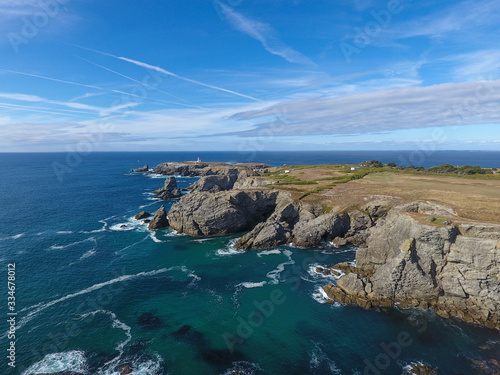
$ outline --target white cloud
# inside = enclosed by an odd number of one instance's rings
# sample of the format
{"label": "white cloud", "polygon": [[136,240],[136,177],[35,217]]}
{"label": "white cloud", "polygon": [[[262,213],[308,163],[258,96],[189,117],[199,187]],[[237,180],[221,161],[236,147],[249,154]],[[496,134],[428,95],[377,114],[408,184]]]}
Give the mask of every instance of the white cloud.
{"label": "white cloud", "polygon": [[222,3],[217,1],[216,3],[220,8],[224,16],[233,27],[237,30],[260,42],[266,50],[272,54],[279,56],[291,63],[309,65],[315,65],[309,58],[288,46],[279,39],[276,35],[276,33],[272,27],[266,24],[256,21],[244,16]]}
{"label": "white cloud", "polygon": [[244,136],[255,136],[264,130],[272,130],[277,117],[286,124],[286,128],[276,136],[301,135],[358,134],[395,130],[493,123],[500,123],[500,108],[497,103],[500,99],[500,80],[456,84],[450,83],[425,87],[410,87],[362,93],[333,98],[323,97],[313,97],[284,101],[278,104],[265,106],[256,110],[237,112],[231,117],[236,121],[252,121],[257,124],[250,130],[230,134]]}

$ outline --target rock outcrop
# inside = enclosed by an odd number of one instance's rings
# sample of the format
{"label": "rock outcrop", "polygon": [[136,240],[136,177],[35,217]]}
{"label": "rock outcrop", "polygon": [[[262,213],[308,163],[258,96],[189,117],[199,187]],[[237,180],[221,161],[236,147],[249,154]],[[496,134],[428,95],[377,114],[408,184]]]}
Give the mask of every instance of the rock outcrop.
{"label": "rock outcrop", "polygon": [[169,163],[164,163],[160,164],[153,169],[153,172],[159,174],[169,176],[177,175],[182,176],[191,177],[215,175],[237,175],[243,172],[248,176],[252,175],[253,176],[260,175],[265,169],[271,167],[267,164],[247,163],[229,164],[219,163],[197,162],[183,162],[181,163],[171,162]]}
{"label": "rock outcrop", "polygon": [[136,215],[135,216],[134,218],[137,220],[143,219],[148,217],[152,215],[151,214],[145,211],[142,211]]}
{"label": "rock outcrop", "polygon": [[132,170],[130,171],[136,173],[140,173],[143,172],[141,173],[148,172],[149,170],[149,166],[147,164],[142,167],[134,170]]}
{"label": "rock outcrop", "polygon": [[154,230],[164,228],[169,226],[169,221],[167,218],[167,214],[164,206],[162,205],[155,213],[148,225],[149,230]]}
{"label": "rock outcrop", "polygon": [[199,191],[204,192],[202,191],[214,193],[221,191],[225,191],[233,189],[235,183],[238,178],[238,174],[229,174],[227,175],[217,175],[205,176],[201,177],[198,181],[191,185],[190,190],[191,188],[192,192]]}
{"label": "rock outcrop", "polygon": [[414,307],[433,310],[445,318],[452,317],[471,323],[500,328],[500,225],[453,224],[443,225],[430,224],[425,221],[425,215],[454,214],[448,208],[426,202],[415,202],[391,210],[385,220],[378,223],[367,240],[367,246],[359,249],[356,255],[357,268],[339,279],[336,286],[330,285],[323,289],[330,298],[341,303],[355,304],[367,308],[375,306],[389,306],[396,304],[401,307]]}
{"label": "rock outcrop", "polygon": [[325,214],[308,221],[299,221],[293,230],[293,243],[295,246],[306,247],[316,246],[325,241],[330,241],[337,237],[343,237],[347,232],[349,228],[349,216],[346,214]]}
{"label": "rock outcrop", "polygon": [[178,198],[182,196],[182,191],[178,188],[175,177],[167,177],[164,183],[163,187],[153,192],[157,195],[156,197],[163,200]]}
{"label": "rock outcrop", "polygon": [[193,192],[185,196],[171,207],[169,213],[170,227],[180,232],[195,236],[217,235],[235,233],[250,229],[258,223],[264,221],[274,210],[279,193],[275,191],[238,191],[233,190],[214,193],[202,192]]}

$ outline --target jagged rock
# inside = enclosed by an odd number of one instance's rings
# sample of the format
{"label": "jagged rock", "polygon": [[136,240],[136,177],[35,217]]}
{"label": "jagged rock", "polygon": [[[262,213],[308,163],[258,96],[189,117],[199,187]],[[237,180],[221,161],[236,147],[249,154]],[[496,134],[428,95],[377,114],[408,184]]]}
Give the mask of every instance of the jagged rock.
{"label": "jagged rock", "polygon": [[[384,221],[380,222],[372,229],[366,248],[360,248],[356,255],[357,269],[342,268],[338,264],[335,268],[356,273],[358,277],[346,275],[339,279],[336,286],[331,285],[324,288],[330,298],[339,302],[356,304],[360,306],[385,306],[397,303],[400,308],[413,307],[432,310],[444,318],[454,317],[469,323],[484,325],[491,328],[500,328],[500,225],[468,224],[437,226],[425,222],[426,215],[436,212],[443,213],[449,210],[440,204],[433,208],[432,204],[417,202],[413,204],[397,207],[390,212]],[[364,291],[367,297],[362,297],[360,281],[364,284]]]}
{"label": "jagged rock", "polygon": [[271,166],[264,164],[257,164],[253,163],[247,164],[239,164],[233,165],[217,163],[193,162],[184,162],[180,163],[174,162],[172,163],[164,163],[160,164],[153,169],[153,172],[158,174],[171,176],[176,175],[191,177],[200,176],[238,174],[244,171],[247,176],[252,175],[258,175],[257,170],[262,170]]}
{"label": "jagged rock", "polygon": [[411,364],[409,368],[404,374],[419,375],[439,375],[438,372],[431,367],[420,363],[416,363],[418,364]]}
{"label": "jagged rock", "polygon": [[154,194],[157,194],[157,198],[165,200],[170,199],[177,198],[182,196],[181,190],[178,188],[175,177],[167,177],[166,179],[163,187],[155,191],[154,190]]}
{"label": "jagged rock", "polygon": [[276,246],[287,243],[290,237],[290,232],[284,229],[284,227],[278,222],[264,222],[256,225],[253,230],[242,237],[235,243],[234,247],[238,249],[250,249],[248,248],[259,249]]}
{"label": "jagged rock", "polygon": [[363,206],[362,209],[364,211],[373,218],[376,219],[385,217],[387,214],[392,208],[393,207],[389,202],[385,201],[372,201]]}
{"label": "jagged rock", "polygon": [[354,273],[349,273],[340,278],[337,283],[337,287],[341,289],[345,293],[349,295],[365,296],[366,294],[365,290],[365,286],[360,278],[358,278],[358,275]]}
{"label": "jagged rock", "polygon": [[153,217],[149,223],[148,227],[150,230],[154,230],[164,228],[169,226],[169,222],[167,218],[167,214],[164,206],[162,205],[155,213]]}
{"label": "jagged rock", "polygon": [[273,184],[273,181],[268,179],[255,177],[248,177],[249,172],[245,171],[240,171],[238,178],[233,187],[233,189],[243,190],[246,189],[260,189],[265,186]]}
{"label": "jagged rock", "polygon": [[129,365],[123,365],[118,371],[120,375],[127,375],[132,373],[133,371]]}
{"label": "jagged rock", "polygon": [[324,241],[330,241],[334,238],[344,236],[349,227],[349,217],[345,214],[341,215],[329,214],[325,214],[311,220],[303,222],[304,221],[299,221],[295,226],[293,230],[293,243],[295,246],[308,247],[320,245]]}
{"label": "jagged rock", "polygon": [[217,193],[195,192],[183,196],[181,200],[173,205],[169,212],[170,226],[177,231],[195,236],[206,235],[219,235],[240,232],[250,228],[260,222],[265,221],[274,210],[279,193],[275,191],[225,191]]}
{"label": "jagged rock", "polygon": [[142,211],[136,215],[135,216],[134,218],[137,220],[139,220],[150,216],[151,214],[145,211]]}
{"label": "jagged rock", "polygon": [[133,172],[139,173],[142,172],[147,172],[149,171],[149,167],[146,163],[146,165],[142,167],[132,171]]}
{"label": "jagged rock", "polygon": [[220,175],[206,176],[202,177],[197,181],[193,184],[192,184],[190,188],[193,192],[197,191],[216,192],[230,190],[232,189],[238,177],[237,174],[229,174],[227,175]]}
{"label": "jagged rock", "polygon": [[293,203],[289,196],[282,193],[278,198],[276,207],[273,213],[266,222],[257,224],[252,230],[237,241],[234,246],[239,249],[251,249],[249,248],[260,249],[281,245],[290,242],[291,234],[292,229],[299,219],[298,205]]}

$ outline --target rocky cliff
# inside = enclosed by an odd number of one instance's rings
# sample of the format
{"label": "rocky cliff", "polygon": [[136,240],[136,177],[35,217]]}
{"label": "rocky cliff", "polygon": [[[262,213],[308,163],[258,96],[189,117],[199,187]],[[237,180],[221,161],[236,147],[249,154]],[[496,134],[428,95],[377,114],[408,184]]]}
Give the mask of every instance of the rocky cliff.
{"label": "rocky cliff", "polygon": [[359,249],[356,255],[356,268],[339,279],[336,286],[328,285],[323,289],[332,300],[344,303],[356,304],[365,308],[396,305],[400,307],[415,307],[432,310],[445,318],[454,317],[471,323],[500,328],[500,225],[464,223],[458,218],[439,221],[439,224],[429,223],[426,219],[427,215],[454,215],[448,208],[426,202],[415,202],[394,209],[372,229],[365,246]]}
{"label": "rocky cliff", "polygon": [[198,162],[169,162],[160,164],[153,169],[153,172],[159,174],[169,176],[176,175],[189,177],[217,175],[237,175],[243,171],[249,175],[260,175],[263,170],[272,167],[266,164],[256,163],[244,163],[230,164],[220,163]]}
{"label": "rocky cliff", "polygon": [[335,285],[328,285],[323,288],[331,301],[358,305],[365,308],[397,305],[402,308],[413,307],[432,310],[444,318],[454,317],[472,323],[500,329],[500,225],[471,223],[461,218],[449,207],[433,202],[412,202],[394,207],[388,202],[367,199],[365,204],[345,210],[326,212],[322,205],[293,200],[289,193],[267,187],[272,181],[261,176],[255,168],[212,165],[200,163],[189,165],[167,162],[157,167],[162,173],[203,176],[190,187],[191,192],[172,205],[166,222],[165,212],[156,212],[161,225],[167,225],[180,232],[195,236],[222,235],[247,231],[233,246],[240,249],[259,249],[287,244],[303,247],[319,247],[332,243],[339,245],[349,243],[359,245],[356,257],[356,266],[341,263],[331,270],[320,268],[320,272],[345,272]]}

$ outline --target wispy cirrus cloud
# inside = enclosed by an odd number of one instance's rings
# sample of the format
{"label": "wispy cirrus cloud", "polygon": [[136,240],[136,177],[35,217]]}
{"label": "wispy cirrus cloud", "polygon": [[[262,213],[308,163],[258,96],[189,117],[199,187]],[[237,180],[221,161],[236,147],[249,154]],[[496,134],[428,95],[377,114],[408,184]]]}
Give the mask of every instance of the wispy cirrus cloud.
{"label": "wispy cirrus cloud", "polygon": [[477,28],[483,28],[488,26],[497,24],[500,19],[500,3],[496,0],[485,0],[480,2],[472,0],[459,2],[454,5],[420,18],[402,23],[390,30],[391,35],[396,39],[401,39],[418,36],[437,37],[447,36],[461,30],[473,30]]}
{"label": "wispy cirrus cloud", "polygon": [[350,135],[399,130],[492,123],[500,123],[500,109],[497,104],[500,99],[500,80],[461,83],[451,83],[422,87],[410,87],[354,94],[331,98],[314,96],[286,101],[260,108],[247,111],[235,112],[230,118],[235,121],[253,122],[255,124],[249,130],[224,133],[224,135],[233,135],[245,137],[255,137],[264,130],[272,131],[277,116],[286,122],[286,127],[278,136],[330,135],[335,134]]}
{"label": "wispy cirrus cloud", "polygon": [[309,65],[314,66],[315,64],[306,56],[288,46],[276,36],[276,32],[271,26],[244,16],[228,6],[218,1],[215,3],[220,8],[221,12],[233,28],[260,42],[266,50],[272,54],[279,56],[291,63]]}
{"label": "wispy cirrus cloud", "polygon": [[[95,112],[101,116],[106,116],[114,112],[117,112],[123,109],[137,106],[140,104],[131,102],[122,104],[107,108],[88,105],[71,101],[58,101],[49,99],[34,95],[15,93],[4,93],[0,92],[0,98],[14,101],[33,103],[40,103],[48,105],[53,105],[56,107],[65,107],[77,110]],[[16,107],[21,108],[21,106],[10,105],[14,110]],[[2,103],[5,107],[9,106],[9,103]]]}

